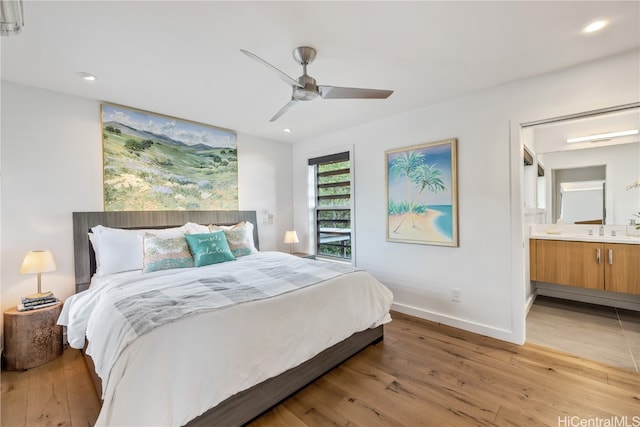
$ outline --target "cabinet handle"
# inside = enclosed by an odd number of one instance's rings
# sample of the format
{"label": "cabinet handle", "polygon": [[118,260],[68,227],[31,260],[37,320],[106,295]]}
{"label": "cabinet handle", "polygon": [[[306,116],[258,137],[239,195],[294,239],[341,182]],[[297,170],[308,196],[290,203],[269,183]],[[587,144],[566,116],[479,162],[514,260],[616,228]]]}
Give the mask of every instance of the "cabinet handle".
{"label": "cabinet handle", "polygon": [[609,249],[608,252],[608,257],[609,265],[612,265],[613,263],[613,249]]}
{"label": "cabinet handle", "polygon": [[596,259],[597,257],[597,263],[600,264],[601,262],[601,253],[600,248],[597,248]]}

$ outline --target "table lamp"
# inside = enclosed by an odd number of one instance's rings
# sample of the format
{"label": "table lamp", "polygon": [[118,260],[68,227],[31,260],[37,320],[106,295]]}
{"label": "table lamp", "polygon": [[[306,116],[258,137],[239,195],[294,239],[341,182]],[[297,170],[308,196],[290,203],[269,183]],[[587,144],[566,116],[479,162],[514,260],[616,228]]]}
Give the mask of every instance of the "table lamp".
{"label": "table lamp", "polygon": [[292,253],[292,245],[299,242],[297,234],[295,230],[289,230],[285,232],[284,241],[283,243],[289,243],[290,245],[290,253]]}
{"label": "table lamp", "polygon": [[37,282],[38,286],[37,290],[37,294],[29,295],[28,298],[33,298],[40,297],[44,295],[41,290],[41,273],[55,271],[57,267],[52,253],[48,250],[35,250],[29,252],[26,254],[19,272],[23,274],[32,273],[37,273]]}

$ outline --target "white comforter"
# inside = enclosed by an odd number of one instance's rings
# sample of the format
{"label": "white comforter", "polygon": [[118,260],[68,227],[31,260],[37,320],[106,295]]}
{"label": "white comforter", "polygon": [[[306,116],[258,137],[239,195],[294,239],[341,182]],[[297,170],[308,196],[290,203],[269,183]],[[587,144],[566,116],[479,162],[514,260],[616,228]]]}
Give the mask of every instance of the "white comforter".
{"label": "white comforter", "polygon": [[[298,365],[356,332],[388,322],[392,296],[389,290],[364,271],[357,271],[310,286],[288,291],[278,296],[204,311],[196,315],[183,317],[147,332],[125,346],[113,365],[102,368],[104,403],[96,425],[122,426],[145,425],[182,425],[234,394]],[[132,276],[144,277],[143,286],[149,286],[147,279],[154,276],[161,282],[180,281],[179,276],[200,273],[223,275],[296,261],[296,257],[276,252],[264,252],[240,258],[236,261],[204,268],[188,269],[178,273],[174,270],[147,274],[125,273],[94,281],[89,291],[75,295],[66,301],[59,323],[67,325],[69,343],[76,348],[82,348],[86,337],[92,345],[104,335],[102,325],[110,321],[101,317],[100,301],[124,282],[128,286],[138,286],[130,280]],[[93,357],[99,359],[112,350],[96,344]]]}

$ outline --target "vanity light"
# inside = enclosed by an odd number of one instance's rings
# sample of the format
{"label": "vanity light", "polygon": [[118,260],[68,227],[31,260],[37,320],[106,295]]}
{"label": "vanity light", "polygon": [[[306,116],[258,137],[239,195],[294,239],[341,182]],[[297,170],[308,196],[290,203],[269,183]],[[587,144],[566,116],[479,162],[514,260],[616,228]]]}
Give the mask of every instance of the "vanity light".
{"label": "vanity light", "polygon": [[574,138],[570,138],[565,141],[568,143],[573,143],[591,141],[599,140],[632,135],[635,135],[639,133],[639,129],[634,129],[632,130],[620,131],[593,135],[581,137]]}
{"label": "vanity light", "polygon": [[604,20],[601,20],[593,22],[584,28],[583,31],[585,33],[592,33],[600,30],[604,28],[608,23],[608,22]]}
{"label": "vanity light", "polygon": [[93,81],[97,80],[96,76],[90,73],[84,72],[79,72],[78,74],[80,78],[81,78],[87,81]]}

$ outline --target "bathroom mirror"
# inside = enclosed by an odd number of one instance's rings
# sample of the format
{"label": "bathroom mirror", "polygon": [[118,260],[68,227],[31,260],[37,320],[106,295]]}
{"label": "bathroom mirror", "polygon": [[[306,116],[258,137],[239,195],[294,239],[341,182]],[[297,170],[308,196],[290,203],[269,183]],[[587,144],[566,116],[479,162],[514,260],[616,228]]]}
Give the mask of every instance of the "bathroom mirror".
{"label": "bathroom mirror", "polygon": [[[637,105],[609,109],[605,112],[549,121],[542,124],[533,125],[525,132],[525,142],[545,171],[545,179],[535,182],[547,187],[543,190],[536,188],[531,189],[540,197],[544,197],[546,202],[537,201],[536,205],[544,211],[538,222],[555,223],[562,215],[564,224],[601,220],[606,224],[626,225],[640,209],[640,187],[626,188],[640,178],[640,140],[638,134],[569,143],[567,139],[640,128],[640,110]],[[602,189],[590,190],[575,188],[594,186],[594,182],[600,182],[605,185]],[[565,189],[560,188],[563,183],[584,183],[565,185]],[[581,203],[579,208],[572,207],[573,203]],[[589,218],[599,212],[598,218]]]}

